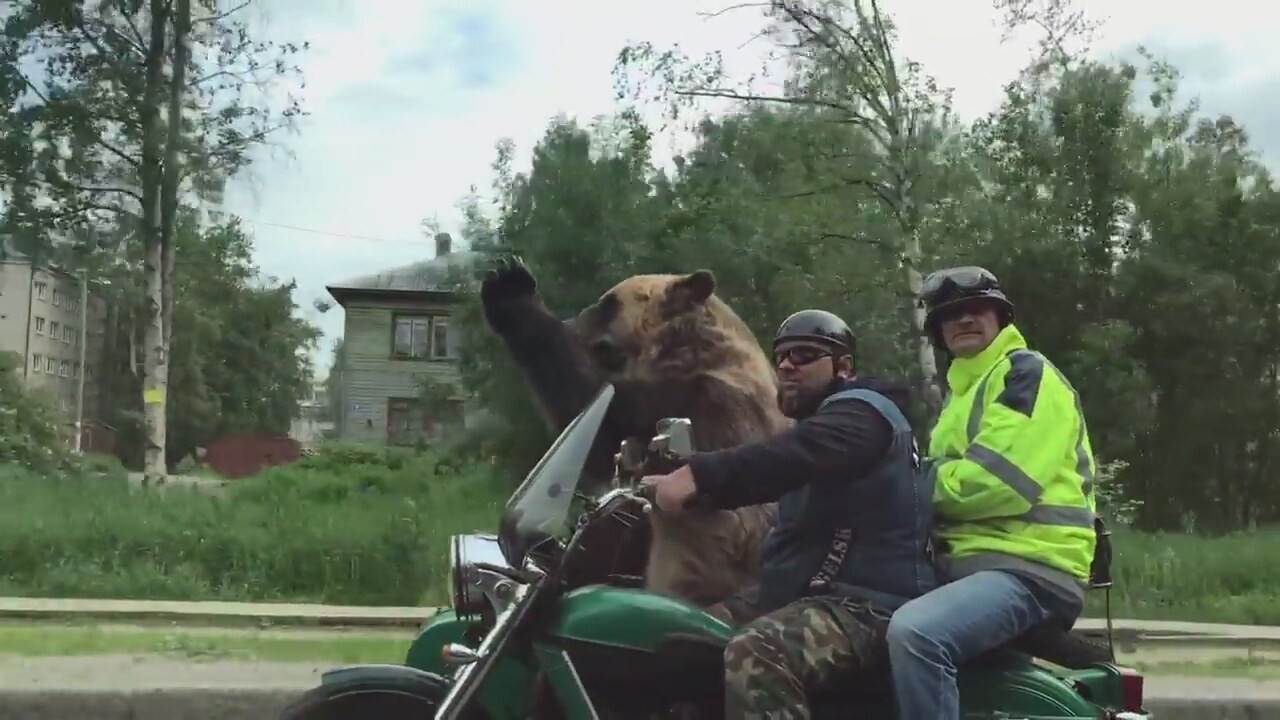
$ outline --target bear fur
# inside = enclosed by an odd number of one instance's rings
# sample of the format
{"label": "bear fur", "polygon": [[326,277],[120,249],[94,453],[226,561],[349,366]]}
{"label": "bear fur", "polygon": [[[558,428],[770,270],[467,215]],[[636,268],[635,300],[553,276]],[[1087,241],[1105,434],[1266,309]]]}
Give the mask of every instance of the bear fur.
{"label": "bear fur", "polygon": [[[769,436],[790,424],[776,406],[776,380],[773,369],[748,327],[715,293],[715,277],[706,269],[683,275],[636,275],[621,281],[573,318],[562,322],[550,313],[538,295],[536,280],[518,259],[503,262],[485,278],[480,291],[488,326],[500,336],[523,373],[554,431],[560,431],[582,410],[604,381],[615,385],[615,398],[587,464],[587,483],[600,484],[612,477],[614,453],[625,438],[648,442],[663,417],[691,418],[696,449],[722,449]],[[729,511],[696,510],[674,517],[655,510],[650,516],[652,536],[645,573],[645,588],[709,607],[757,580],[759,547],[776,518],[776,505],[770,504]]]}

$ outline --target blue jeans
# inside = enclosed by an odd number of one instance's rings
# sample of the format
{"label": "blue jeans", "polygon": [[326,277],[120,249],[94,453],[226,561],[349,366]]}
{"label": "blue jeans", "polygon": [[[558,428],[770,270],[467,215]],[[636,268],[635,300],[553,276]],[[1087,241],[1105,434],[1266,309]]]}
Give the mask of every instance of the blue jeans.
{"label": "blue jeans", "polygon": [[1051,613],[1016,576],[1002,571],[981,571],[946,584],[906,603],[893,614],[886,634],[898,720],[960,720],[961,716],[957,678],[957,665],[1017,637],[1051,617]]}

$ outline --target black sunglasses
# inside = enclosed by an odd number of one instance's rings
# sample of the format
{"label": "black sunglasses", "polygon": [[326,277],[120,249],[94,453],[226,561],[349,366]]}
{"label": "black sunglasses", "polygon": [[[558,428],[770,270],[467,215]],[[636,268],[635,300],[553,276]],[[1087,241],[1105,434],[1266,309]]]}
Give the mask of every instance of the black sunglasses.
{"label": "black sunglasses", "polygon": [[808,346],[796,346],[788,349],[774,352],[775,365],[780,366],[784,360],[789,360],[793,367],[801,367],[817,361],[823,358],[833,356],[830,351]]}
{"label": "black sunglasses", "polygon": [[988,290],[998,287],[998,281],[992,273],[983,268],[974,266],[965,266],[940,270],[930,274],[923,282],[921,290],[922,299],[933,305],[944,295],[955,291],[970,292]]}

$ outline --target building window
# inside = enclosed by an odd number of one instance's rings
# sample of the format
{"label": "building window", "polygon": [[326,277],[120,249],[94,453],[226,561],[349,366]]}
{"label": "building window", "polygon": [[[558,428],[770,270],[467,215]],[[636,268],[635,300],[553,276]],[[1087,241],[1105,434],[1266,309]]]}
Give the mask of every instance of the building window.
{"label": "building window", "polygon": [[396,314],[393,320],[393,338],[392,357],[397,359],[416,360],[444,360],[452,358],[455,354],[450,344],[449,320],[447,316]]}
{"label": "building window", "polygon": [[392,445],[405,446],[412,445],[427,434],[428,424],[421,399],[413,398],[393,398],[387,400],[387,444]]}
{"label": "building window", "polygon": [[432,342],[431,355],[432,359],[437,360],[447,359],[450,355],[449,340],[449,328],[448,319],[444,317],[435,317],[432,321]]}
{"label": "building window", "polygon": [[49,356],[46,360],[46,372],[50,374],[56,373],[57,367],[56,363],[55,358]]}
{"label": "building window", "polygon": [[73,340],[75,336],[74,328],[70,326],[64,326],[63,331],[63,341],[69,344],[73,343]]}
{"label": "building window", "polygon": [[68,377],[69,371],[69,365],[68,361],[64,360],[60,362],[58,375],[61,377]]}
{"label": "building window", "polygon": [[45,319],[41,317],[35,317],[35,333],[40,335],[44,335],[45,331]]}
{"label": "building window", "polygon": [[86,380],[92,380],[94,376],[94,369],[92,365],[87,363],[85,366],[85,376]]}
{"label": "building window", "polygon": [[396,315],[393,319],[394,332],[392,354],[395,359],[425,360],[429,357],[430,339],[430,316],[422,315]]}
{"label": "building window", "polygon": [[61,331],[60,323],[56,321],[51,321],[49,324],[50,330],[49,334],[52,339],[57,340],[60,336],[60,329]]}
{"label": "building window", "polygon": [[32,359],[32,370],[35,374],[41,372],[43,354],[33,354]]}
{"label": "building window", "polygon": [[80,376],[80,364],[78,361],[73,363],[72,368],[72,377],[78,379]]}
{"label": "building window", "polygon": [[43,282],[36,282],[35,287],[38,300],[45,300],[47,295],[47,283]]}
{"label": "building window", "polygon": [[60,306],[60,298],[61,298],[59,290],[55,287],[52,292],[52,304],[56,307]]}

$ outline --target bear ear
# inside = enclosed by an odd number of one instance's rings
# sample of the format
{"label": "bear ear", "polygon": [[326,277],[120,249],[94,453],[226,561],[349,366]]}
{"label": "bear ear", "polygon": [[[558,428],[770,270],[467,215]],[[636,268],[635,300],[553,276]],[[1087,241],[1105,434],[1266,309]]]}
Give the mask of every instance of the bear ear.
{"label": "bear ear", "polygon": [[716,287],[716,281],[713,273],[709,270],[699,269],[676,280],[671,287],[672,292],[679,296],[691,305],[704,303],[713,293]]}

